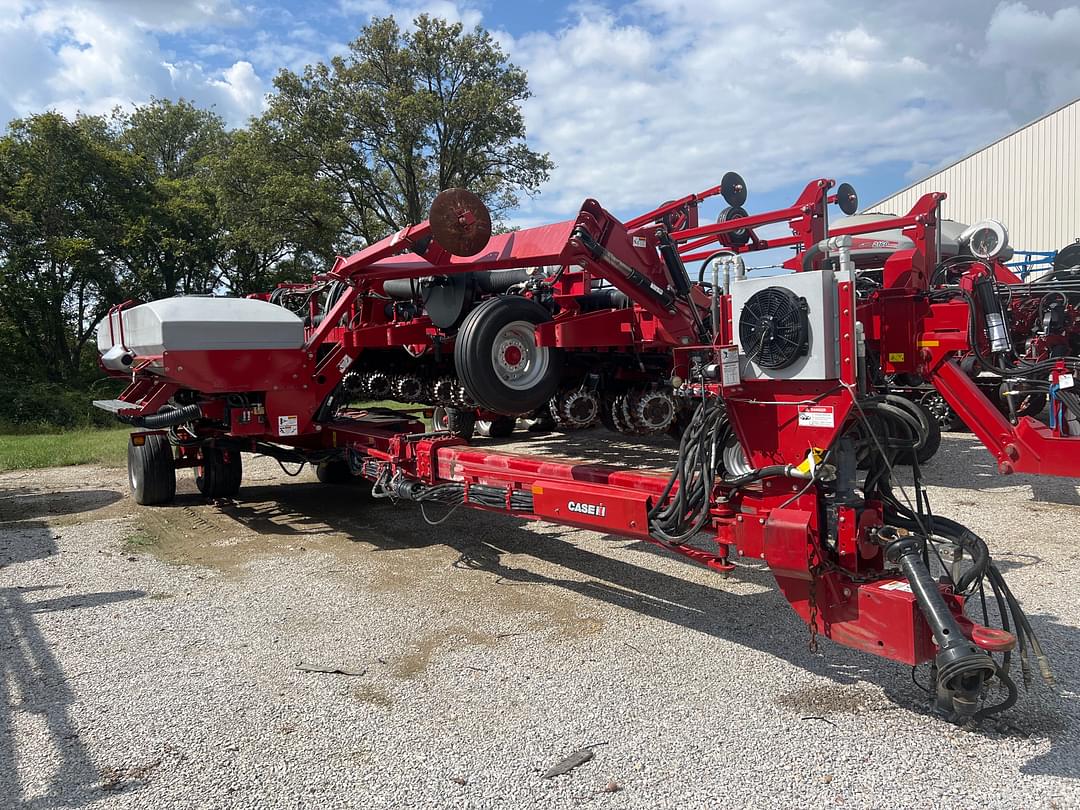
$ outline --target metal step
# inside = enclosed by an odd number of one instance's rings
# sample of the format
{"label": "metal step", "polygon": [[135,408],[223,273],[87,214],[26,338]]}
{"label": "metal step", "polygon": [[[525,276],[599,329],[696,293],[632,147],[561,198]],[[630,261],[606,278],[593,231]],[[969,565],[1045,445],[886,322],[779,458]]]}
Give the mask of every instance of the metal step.
{"label": "metal step", "polygon": [[119,399],[112,399],[110,400],[95,400],[91,403],[96,407],[109,412],[116,413],[122,410],[138,410],[138,404]]}

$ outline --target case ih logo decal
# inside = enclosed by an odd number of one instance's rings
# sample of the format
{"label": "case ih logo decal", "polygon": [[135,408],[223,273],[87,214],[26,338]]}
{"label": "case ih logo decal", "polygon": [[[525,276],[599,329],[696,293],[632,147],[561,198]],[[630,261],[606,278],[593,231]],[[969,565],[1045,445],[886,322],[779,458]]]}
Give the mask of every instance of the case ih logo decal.
{"label": "case ih logo decal", "polygon": [[567,505],[568,511],[591,516],[602,517],[606,516],[606,507],[602,504],[591,504],[574,501],[569,501]]}

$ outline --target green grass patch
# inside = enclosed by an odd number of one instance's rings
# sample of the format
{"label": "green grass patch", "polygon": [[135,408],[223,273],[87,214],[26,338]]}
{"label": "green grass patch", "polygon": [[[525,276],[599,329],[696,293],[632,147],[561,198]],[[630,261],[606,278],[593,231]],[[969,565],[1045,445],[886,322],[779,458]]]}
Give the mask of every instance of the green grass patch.
{"label": "green grass patch", "polygon": [[[114,467],[126,467],[127,443],[131,428],[83,428],[58,432],[16,433],[0,433],[0,471],[92,464]],[[356,407],[382,407],[418,412],[426,406],[405,404],[391,401],[357,403]]]}
{"label": "green grass patch", "polygon": [[112,467],[125,467],[129,429],[96,429],[90,428],[57,433],[48,433],[13,435],[0,435],[0,471],[86,464],[96,464]]}
{"label": "green grass patch", "polygon": [[133,551],[142,550],[154,544],[156,539],[141,529],[137,529],[124,538],[124,546],[126,550]]}

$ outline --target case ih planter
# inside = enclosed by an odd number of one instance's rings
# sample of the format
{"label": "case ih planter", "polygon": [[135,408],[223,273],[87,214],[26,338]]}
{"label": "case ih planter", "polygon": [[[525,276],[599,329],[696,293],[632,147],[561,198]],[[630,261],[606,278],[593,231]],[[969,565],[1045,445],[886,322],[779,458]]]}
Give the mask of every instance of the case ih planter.
{"label": "case ih planter", "polygon": [[[980,718],[1013,705],[1011,655],[1018,648],[1026,680],[1030,654],[1049,678],[1042,650],[981,539],[955,522],[926,512],[915,457],[933,438],[933,422],[919,406],[876,387],[881,375],[916,374],[970,420],[1002,470],[1073,476],[1078,472],[1073,356],[1021,361],[1003,336],[996,232],[966,234],[953,258],[940,256],[939,193],[925,196],[903,217],[828,227],[828,203],[855,210],[850,186],[830,197],[831,180],[815,180],[789,208],[752,216],[742,210],[746,184],[730,174],[719,187],[686,197],[623,224],[592,199],[569,221],[491,237],[488,214],[478,199],[459,189],[437,197],[429,221],[408,227],[336,264],[318,284],[325,303],[297,316],[266,300],[186,299],[116,307],[98,335],[105,367],[132,380],[120,399],[100,404],[136,426],[129,458],[136,500],[149,505],[172,498],[176,467],[196,467],[198,487],[209,496],[236,494],[243,451],[316,464],[321,481],[366,478],[378,494],[400,501],[466,506],[641,538],[726,573],[733,553],[765,560],[781,590],[812,634],[910,665],[932,661],[939,707],[953,718]],[[671,475],[478,448],[444,430],[428,431],[410,415],[343,408],[359,386],[374,394],[376,383],[393,391],[505,414],[529,414],[551,402],[586,423],[595,412],[622,430],[668,425],[682,414],[678,460]],[[1052,424],[1005,416],[960,366],[969,359],[1004,378],[1045,385],[1052,402]],[[742,271],[741,254],[774,247],[795,248],[787,276],[751,279]],[[872,279],[858,269],[859,241],[888,230],[901,234]],[[894,467],[913,463],[918,493],[909,503],[891,486]],[[700,224],[696,205],[718,193],[730,204],[718,223]],[[1006,629],[992,629],[989,615],[965,613],[984,604],[987,589]],[[935,580],[929,563],[943,552],[962,560]],[[791,235],[766,241],[756,230],[770,223],[787,223]],[[696,280],[684,266],[705,262]]]}

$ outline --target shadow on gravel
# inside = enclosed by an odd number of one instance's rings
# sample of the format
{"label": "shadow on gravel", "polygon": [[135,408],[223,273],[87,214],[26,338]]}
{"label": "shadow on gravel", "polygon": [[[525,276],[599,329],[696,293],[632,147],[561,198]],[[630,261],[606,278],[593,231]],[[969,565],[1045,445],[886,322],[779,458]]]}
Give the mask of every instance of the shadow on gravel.
{"label": "shadow on gravel", "polygon": [[1032,501],[1071,506],[1080,506],[1080,492],[1075,479],[1048,476],[1024,475],[1002,475],[998,472],[996,462],[988,450],[973,435],[953,433],[942,446],[940,458],[933,460],[923,467],[923,480],[927,485],[946,488],[958,488],[988,490],[1026,486],[1031,487]]}
{"label": "shadow on gravel", "polygon": [[108,506],[120,500],[123,496],[119,491],[100,489],[88,489],[86,490],[69,490],[57,492],[18,492],[10,494],[0,494],[0,523],[87,512]]}
{"label": "shadow on gravel", "polygon": [[[719,574],[707,584],[634,564],[627,553],[644,551],[670,556],[646,543],[609,535],[610,552],[602,555],[579,547],[573,540],[577,529],[548,525],[538,532],[511,518],[461,509],[449,515],[443,510],[430,509],[431,519],[446,518],[437,531],[416,531],[423,520],[416,505],[394,505],[365,496],[362,486],[329,487],[312,483],[244,487],[241,502],[219,504],[221,511],[254,531],[280,535],[334,531],[385,552],[445,545],[459,554],[454,566],[490,573],[502,587],[551,586],[778,657],[832,682],[808,695],[779,696],[778,704],[803,714],[909,711],[931,715],[928,698],[911,679],[908,667],[824,641],[821,654],[810,653],[808,632],[777,589],[771,573],[755,564],[740,565],[734,577],[762,588],[757,593],[729,592]],[[1080,708],[1070,695],[1080,690],[1075,673],[1060,672],[1065,695],[1055,695],[1037,687],[997,725],[985,724],[974,732],[990,738],[1036,735],[1050,737],[1051,750],[1025,765],[1025,771],[1077,779],[1080,760]],[[674,450],[667,444],[628,446],[604,433],[532,438],[527,451],[630,466],[664,468]],[[1080,631],[1056,622],[1056,617],[1035,614],[1029,617],[1050,655],[1064,661],[1080,660]],[[551,576],[507,561],[521,554],[568,570],[576,576]],[[880,684],[889,702],[882,706],[856,694],[861,683]],[[1008,554],[1003,570],[1038,563],[1039,558]],[[972,448],[972,459],[989,460],[986,450],[976,443]],[[483,532],[499,539],[478,539],[479,523],[499,530]],[[1052,482],[1064,500],[1068,482]],[[178,498],[177,506],[205,502]],[[955,476],[947,482],[931,482],[956,486]],[[1012,486],[1017,479],[997,478]],[[973,486],[971,477],[960,485]]]}
{"label": "shadow on gravel", "polygon": [[[131,590],[101,593],[73,594],[43,600],[30,598],[56,586],[0,587],[0,797],[4,808],[47,808],[82,805],[102,799],[102,776],[89,754],[68,708],[77,701],[62,666],[50,649],[51,645],[35,620],[35,614],[102,605],[143,597],[145,593]],[[34,520],[7,527],[0,535],[0,563],[5,566],[48,557],[57,551],[50,528]],[[16,730],[23,739],[46,739],[45,747],[34,747],[50,752],[46,757],[16,748]]]}

